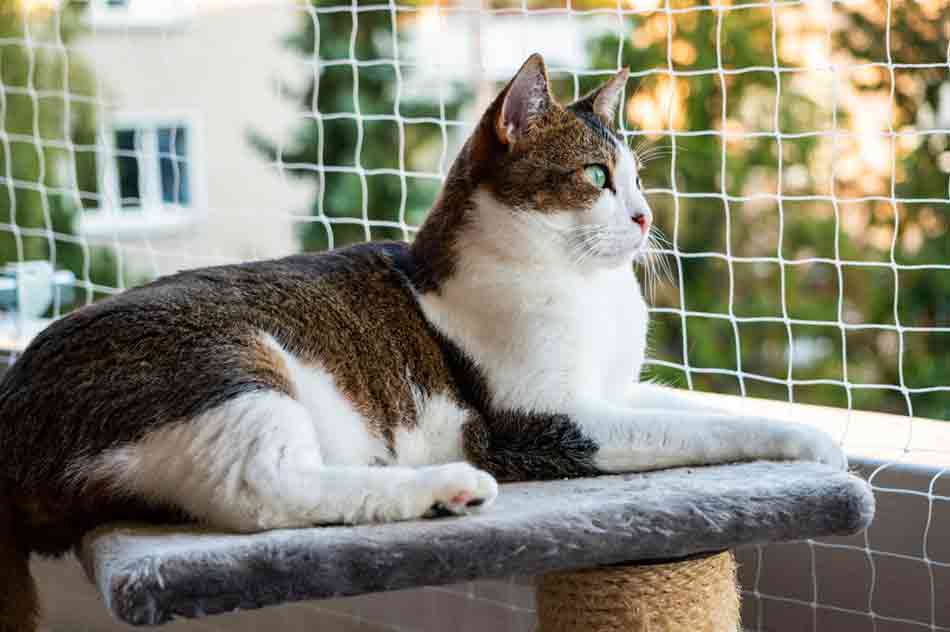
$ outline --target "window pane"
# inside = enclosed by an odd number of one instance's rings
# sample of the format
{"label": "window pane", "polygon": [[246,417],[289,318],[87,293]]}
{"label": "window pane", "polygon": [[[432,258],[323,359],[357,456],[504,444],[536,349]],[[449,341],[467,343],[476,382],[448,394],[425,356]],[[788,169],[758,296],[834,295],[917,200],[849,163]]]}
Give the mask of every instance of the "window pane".
{"label": "window pane", "polygon": [[120,203],[121,208],[140,207],[140,176],[139,159],[136,149],[137,130],[115,130],[115,136],[116,156]]}
{"label": "window pane", "polygon": [[164,203],[186,206],[191,203],[188,152],[188,129],[182,126],[158,128],[159,163],[160,168],[162,199]]}
{"label": "window pane", "polygon": [[111,7],[127,7],[129,3],[129,0],[107,0],[107,5]]}

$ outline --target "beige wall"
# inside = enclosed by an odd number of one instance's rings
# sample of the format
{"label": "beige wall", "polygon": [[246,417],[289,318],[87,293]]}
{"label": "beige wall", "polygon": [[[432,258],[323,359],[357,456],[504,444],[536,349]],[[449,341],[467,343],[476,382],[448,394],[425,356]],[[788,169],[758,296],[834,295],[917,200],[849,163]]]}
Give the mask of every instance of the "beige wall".
{"label": "beige wall", "polygon": [[312,196],[309,185],[282,177],[282,173],[250,148],[245,136],[252,127],[272,139],[286,139],[295,121],[294,105],[278,95],[278,80],[300,82],[309,72],[300,59],[282,46],[281,39],[297,28],[301,12],[291,0],[265,2],[200,9],[179,25],[150,28],[132,25],[119,28],[98,27],[75,46],[97,73],[107,116],[124,112],[183,115],[196,122],[198,136],[194,194],[198,222],[168,237],[144,232],[134,238],[121,238],[125,263],[136,270],[168,272],[173,269],[227,260],[277,256],[298,250],[291,213],[306,211]]}
{"label": "beige wall", "polygon": [[[182,620],[157,629],[172,632],[535,632],[534,588],[532,578],[512,578],[506,580],[473,582],[451,586],[423,588],[340,599],[302,602],[194,620]],[[63,561],[37,561],[32,565],[39,584],[44,610],[45,632],[128,632],[139,629],[119,622],[111,616],[75,560],[71,558]]]}

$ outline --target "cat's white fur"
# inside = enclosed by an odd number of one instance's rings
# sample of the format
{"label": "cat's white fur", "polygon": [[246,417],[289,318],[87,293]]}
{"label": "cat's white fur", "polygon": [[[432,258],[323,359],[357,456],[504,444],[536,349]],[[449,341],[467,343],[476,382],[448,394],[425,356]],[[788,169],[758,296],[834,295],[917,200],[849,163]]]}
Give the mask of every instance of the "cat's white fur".
{"label": "cat's white fur", "polygon": [[388,462],[390,458],[385,442],[380,438],[369,433],[366,421],[338,388],[332,375],[320,366],[302,363],[294,354],[287,351],[270,334],[262,333],[261,337],[267,346],[282,359],[286,367],[297,398],[309,415],[313,425],[322,460],[326,465],[365,465]]}
{"label": "cat's white fur", "polygon": [[[336,523],[358,523],[402,520],[423,517],[437,504],[456,514],[464,512],[466,503],[477,499],[489,504],[498,493],[494,478],[463,462],[417,467],[328,464],[321,456],[327,451],[316,436],[314,417],[296,401],[274,392],[242,396],[190,422],[153,432],[142,441],[112,451],[85,468],[84,476],[119,481],[121,489],[137,492],[157,501],[169,501],[219,527],[242,531]],[[337,411],[329,408],[322,413],[329,418]]]}
{"label": "cat's white fur", "polygon": [[407,466],[419,466],[459,461],[464,459],[463,439],[463,426],[469,417],[469,412],[459,406],[452,396],[442,393],[427,395],[414,388],[414,397],[416,409],[416,422],[411,426],[400,426],[395,433],[395,464]]}
{"label": "cat's white fur", "polygon": [[422,517],[436,504],[453,513],[462,513],[473,499],[489,505],[498,493],[494,478],[463,462],[461,427],[467,414],[446,395],[416,396],[417,418],[413,430],[400,429],[396,435],[396,457],[390,454],[383,439],[369,431],[370,426],[337,388],[331,375],[321,367],[303,363],[266,334],[261,334],[264,342],[283,358],[297,399],[276,393],[246,394],[189,422],[154,431],[143,440],[115,449],[80,467],[82,479],[118,481],[119,491],[137,492],[152,500],[173,502],[214,525],[241,531],[345,522],[354,523],[401,520]]}
{"label": "cat's white fur", "polygon": [[[605,471],[639,471],[671,466],[763,458],[816,460],[844,467],[844,455],[828,436],[804,426],[719,414],[649,385],[636,384],[645,355],[648,312],[630,264],[644,247],[651,213],[637,185],[636,162],[627,148],[618,143],[620,158],[614,171],[614,190],[605,190],[590,211],[539,212],[504,207],[485,190],[475,193],[475,217],[460,240],[456,273],[437,291],[418,296],[427,318],[471,357],[486,377],[494,407],[542,413],[567,413],[600,447],[594,463]],[[83,475],[93,479],[105,475],[126,489],[160,500],[175,500],[187,510],[218,525],[243,531],[324,523],[393,520],[424,516],[434,504],[462,513],[471,499],[488,505],[498,493],[494,478],[460,461],[466,411],[445,394],[416,395],[417,424],[396,431],[394,456],[336,386],[331,375],[320,366],[306,365],[264,334],[266,343],[283,357],[298,399],[274,393],[244,395],[192,421],[156,431],[141,441],[108,453],[86,467]],[[580,242],[596,227],[599,239]],[[644,228],[632,220],[639,213],[645,217]]]}

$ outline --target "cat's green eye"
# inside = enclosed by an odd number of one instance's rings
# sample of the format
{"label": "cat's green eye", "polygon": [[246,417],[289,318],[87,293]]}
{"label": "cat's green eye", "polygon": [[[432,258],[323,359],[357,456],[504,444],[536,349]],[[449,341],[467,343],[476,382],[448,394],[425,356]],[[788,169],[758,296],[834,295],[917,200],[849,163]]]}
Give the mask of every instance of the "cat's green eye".
{"label": "cat's green eye", "polygon": [[604,188],[607,183],[607,171],[602,165],[590,165],[584,168],[584,175],[590,183],[599,188]]}

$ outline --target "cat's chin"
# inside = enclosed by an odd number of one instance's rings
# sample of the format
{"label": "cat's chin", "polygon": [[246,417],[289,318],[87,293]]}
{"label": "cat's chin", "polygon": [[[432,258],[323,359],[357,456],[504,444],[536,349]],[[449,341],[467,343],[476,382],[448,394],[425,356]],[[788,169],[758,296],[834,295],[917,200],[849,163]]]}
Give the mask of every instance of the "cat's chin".
{"label": "cat's chin", "polygon": [[645,255],[645,247],[638,244],[619,246],[606,251],[600,252],[594,257],[589,258],[586,262],[588,267],[599,269],[612,269],[631,266],[634,262],[642,259]]}
{"label": "cat's chin", "polygon": [[649,246],[648,241],[645,239],[638,244],[634,250],[633,257],[634,262],[639,263],[645,262],[649,255]]}
{"label": "cat's chin", "polygon": [[597,260],[603,267],[612,268],[631,265],[636,261],[643,259],[646,255],[647,245],[647,239],[632,237],[627,239],[618,240],[612,243],[598,254]]}

